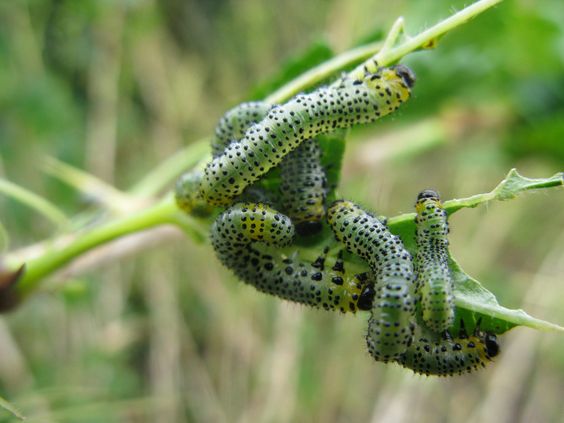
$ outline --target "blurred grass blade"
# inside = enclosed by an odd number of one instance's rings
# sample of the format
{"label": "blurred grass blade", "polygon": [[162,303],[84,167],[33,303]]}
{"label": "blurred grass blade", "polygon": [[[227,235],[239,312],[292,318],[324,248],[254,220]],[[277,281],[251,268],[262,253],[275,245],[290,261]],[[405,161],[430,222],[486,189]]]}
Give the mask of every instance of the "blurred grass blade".
{"label": "blurred grass blade", "polygon": [[17,418],[21,420],[25,420],[26,418],[16,407],[4,399],[4,398],[0,397],[0,407],[7,411]]}
{"label": "blurred grass blade", "polygon": [[54,205],[44,198],[26,189],[7,180],[0,178],[0,193],[12,198],[36,211],[52,222],[57,226],[62,227],[68,225],[69,221],[62,211],[61,211]]}
{"label": "blurred grass blade", "polygon": [[47,157],[44,162],[43,167],[44,171],[50,175],[58,179],[74,188],[85,196],[93,200],[107,209],[122,212],[131,210],[133,200],[129,196],[125,194],[91,174],[60,161],[52,157]]}
{"label": "blurred grass blade", "polygon": [[0,254],[8,250],[10,241],[9,236],[4,226],[0,220]]}

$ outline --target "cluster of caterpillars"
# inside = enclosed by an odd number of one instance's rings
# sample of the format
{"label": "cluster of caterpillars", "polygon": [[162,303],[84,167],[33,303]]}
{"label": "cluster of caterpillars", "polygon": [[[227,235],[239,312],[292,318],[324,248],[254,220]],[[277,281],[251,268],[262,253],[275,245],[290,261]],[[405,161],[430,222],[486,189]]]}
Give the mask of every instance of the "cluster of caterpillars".
{"label": "cluster of caterpillars", "polygon": [[[399,65],[365,73],[363,78],[353,80],[345,77],[339,83],[297,96],[283,105],[271,106],[261,102],[245,103],[227,112],[218,123],[212,143],[213,157],[203,172],[193,172],[182,177],[177,184],[177,203],[189,213],[204,213],[214,206],[227,206],[226,210],[217,217],[211,229],[211,241],[218,258],[242,280],[263,292],[306,305],[344,312],[370,311],[366,340],[369,352],[378,361],[398,363],[418,373],[446,376],[465,373],[485,366],[499,351],[495,335],[480,330],[478,326],[468,335],[462,321],[460,331],[454,337],[449,331],[455,320],[453,283],[448,264],[447,215],[436,192],[428,190],[419,193],[416,204],[416,239],[418,251],[414,261],[399,237],[392,234],[381,220],[350,201],[340,200],[326,208],[327,179],[321,161],[321,150],[315,137],[335,130],[373,121],[394,111],[410,97],[415,76],[407,66]],[[304,260],[294,242],[296,234],[303,237],[318,233],[327,223],[339,245],[336,256],[327,248],[313,261]],[[279,167],[281,182],[279,192],[270,192],[258,186],[257,181],[273,167]],[[344,265],[343,249],[365,261],[369,270],[362,273],[347,272]]]}

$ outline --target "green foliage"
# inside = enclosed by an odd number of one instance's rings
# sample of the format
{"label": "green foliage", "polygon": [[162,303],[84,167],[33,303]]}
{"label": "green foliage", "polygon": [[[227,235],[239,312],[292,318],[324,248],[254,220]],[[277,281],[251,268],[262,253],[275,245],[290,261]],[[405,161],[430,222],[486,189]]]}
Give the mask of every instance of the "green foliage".
{"label": "green foliage", "polygon": [[[85,296],[77,292],[31,297],[17,312],[4,318],[0,342],[16,355],[3,355],[0,371],[0,394],[22,409],[31,421],[303,421],[367,421],[377,416],[406,421],[414,414],[420,422],[481,420],[510,416],[524,421],[536,417],[548,422],[560,422],[564,351],[561,338],[526,330],[510,330],[497,363],[474,377],[449,382],[412,377],[396,367],[374,364],[360,347],[365,316],[344,318],[279,302],[241,286],[211,256],[209,248],[163,236],[157,249],[125,259],[120,256],[128,249],[110,251],[111,263],[84,272],[90,288]],[[0,2],[0,168],[1,176],[49,199],[68,216],[80,210],[76,195],[45,178],[38,165],[46,154],[90,172],[113,186],[127,188],[188,143],[186,154],[172,157],[166,178],[153,178],[133,195],[146,201],[178,176],[176,161],[190,167],[206,155],[206,144],[191,142],[211,132],[217,118],[231,106],[252,95],[252,85],[297,51],[308,51],[309,42],[325,32],[332,50],[342,51],[373,29],[388,28],[397,16],[404,15],[411,35],[468,3],[463,0],[427,2],[279,2],[274,6],[261,1],[205,3],[177,1],[33,1]],[[437,50],[410,55],[404,60],[419,76],[414,98],[400,114],[374,127],[350,131],[340,193],[386,216],[410,211],[418,189],[436,187],[445,199],[487,191],[509,168],[516,167],[526,175],[550,175],[563,170],[561,126],[564,11],[559,0],[541,2],[507,1],[440,39]],[[452,252],[502,303],[562,323],[562,194],[556,190],[452,215]],[[14,249],[43,239],[54,230],[44,220],[8,199],[0,199],[0,217]],[[459,273],[459,307],[480,302],[488,315],[505,312],[464,273]],[[426,122],[434,141],[423,150],[414,146],[417,136],[405,130]],[[108,144],[96,144],[92,132],[104,125],[119,126]],[[508,326],[532,321],[516,311],[502,317]],[[108,74],[107,66],[118,59],[118,79],[98,85]],[[66,276],[57,275],[43,289],[60,291]],[[99,168],[91,159],[99,156],[115,166],[112,173]],[[116,94],[117,108],[109,109],[99,93]],[[409,213],[389,222],[398,230],[409,221]],[[87,221],[92,225],[109,218],[102,212]],[[143,247],[160,239],[141,238]]]}

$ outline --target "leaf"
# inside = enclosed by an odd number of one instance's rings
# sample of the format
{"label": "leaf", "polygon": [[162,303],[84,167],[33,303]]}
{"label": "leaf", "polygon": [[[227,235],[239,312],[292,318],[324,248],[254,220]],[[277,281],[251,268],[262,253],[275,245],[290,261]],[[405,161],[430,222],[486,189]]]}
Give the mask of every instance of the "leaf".
{"label": "leaf", "polygon": [[276,74],[259,84],[251,91],[250,100],[258,100],[262,99],[291,80],[312,68],[326,61],[334,56],[334,52],[324,40],[318,40],[310,45],[304,52],[300,53],[295,56],[290,58],[284,63]]}
{"label": "leaf", "polygon": [[[499,305],[494,295],[464,271],[452,256],[449,263],[455,282],[455,293],[457,312],[457,317],[463,319],[467,327],[472,328],[479,319],[481,329],[500,334],[516,326],[522,325],[541,330],[555,330],[564,331],[563,327],[540,320],[530,316],[523,311],[508,309]],[[525,177],[519,174],[515,169],[511,169],[504,180],[490,192],[461,199],[455,199],[444,202],[444,206],[449,215],[463,208],[473,208],[493,200],[503,201],[515,198],[528,191],[564,186],[563,173],[558,173],[551,177],[535,179]],[[388,225],[392,233],[400,236],[405,246],[414,257],[418,251],[415,242],[415,213],[410,213],[388,219]],[[461,321],[457,319],[457,326]]]}
{"label": "leaf", "polygon": [[[501,334],[516,326],[527,326],[534,329],[549,331],[564,331],[564,327],[559,326],[530,316],[524,311],[520,309],[509,309],[500,305],[494,295],[486,289],[476,280],[464,272],[456,261],[451,257],[449,265],[453,275],[455,287],[455,299],[457,319],[457,325],[461,324],[459,318],[464,320],[465,326],[472,328],[479,322],[480,329],[492,332],[497,334]],[[456,333],[458,328],[455,327],[453,331]]]}
{"label": "leaf", "polygon": [[[476,195],[461,199],[455,199],[446,201],[442,204],[449,215],[450,215],[463,208],[473,208],[493,200],[504,201],[512,199],[528,191],[550,188],[560,187],[564,186],[564,173],[560,172],[548,178],[542,178],[534,179],[525,177],[519,174],[516,169],[511,169],[505,178],[490,192]],[[411,251],[415,250],[415,213],[408,213],[397,216],[388,219],[388,225],[391,231],[401,237],[407,249]]]}

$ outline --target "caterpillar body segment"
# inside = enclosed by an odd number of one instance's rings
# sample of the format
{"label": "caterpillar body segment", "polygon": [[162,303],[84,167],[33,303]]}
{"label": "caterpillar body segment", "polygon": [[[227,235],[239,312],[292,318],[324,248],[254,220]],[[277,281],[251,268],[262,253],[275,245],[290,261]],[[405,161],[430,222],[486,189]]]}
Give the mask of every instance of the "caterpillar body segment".
{"label": "caterpillar body segment", "polygon": [[239,142],[229,144],[223,153],[211,161],[206,168],[200,189],[203,197],[209,204],[219,206],[229,205],[247,186],[252,184],[272,168],[280,164],[284,157],[299,146],[304,141],[322,133],[327,133],[338,129],[371,122],[394,111],[409,98],[415,78],[412,72],[402,64],[388,68],[383,68],[373,74],[367,74],[360,80],[343,79],[337,87],[323,87],[311,93],[298,95],[283,105],[272,107],[264,119],[249,128]]}
{"label": "caterpillar body segment", "polygon": [[308,262],[300,258],[297,251],[288,256],[281,253],[280,248],[291,242],[294,235],[294,226],[289,218],[267,205],[258,203],[237,203],[218,217],[212,226],[211,239],[213,247],[219,259],[225,266],[233,271],[238,278],[262,292],[280,297],[284,299],[328,310],[338,310],[342,312],[355,312],[360,309],[369,308],[372,303],[372,291],[365,288],[372,283],[372,278],[366,274],[353,274],[346,271],[340,257],[331,265],[326,264],[326,251],[313,262]]}
{"label": "caterpillar body segment", "polygon": [[284,158],[280,165],[282,182],[280,192],[282,210],[290,217],[296,226],[296,230],[299,234],[306,235],[318,233],[322,228],[322,221],[325,215],[325,200],[327,181],[326,175],[321,163],[321,150],[316,139],[308,139]]}
{"label": "caterpillar body segment", "polygon": [[198,170],[193,170],[182,175],[177,181],[175,187],[175,200],[178,207],[186,213],[202,217],[208,216],[212,213],[213,209],[201,196],[199,193],[199,189],[203,174]]}
{"label": "caterpillar body segment", "polygon": [[414,276],[411,256],[404,247],[399,237],[392,235],[387,228],[376,218],[350,201],[337,201],[328,209],[327,219],[338,241],[342,242],[351,253],[356,254],[366,261],[374,273],[376,278],[374,298],[372,305],[366,338],[369,352],[376,360],[383,361],[395,360],[405,351],[412,338],[412,328],[415,312],[414,285]]}
{"label": "caterpillar body segment", "polygon": [[416,206],[416,241],[418,248],[415,267],[418,276],[417,283],[421,302],[422,318],[425,324],[436,333],[441,333],[447,330],[453,324],[455,316],[454,295],[454,283],[448,264],[448,236],[449,230],[446,212],[442,206],[439,196],[435,191],[425,190],[418,195]]}
{"label": "caterpillar body segment", "polygon": [[428,375],[447,376],[461,375],[481,369],[491,362],[499,353],[500,348],[497,339],[494,334],[476,329],[472,335],[468,336],[463,329],[457,337],[452,337],[446,332],[439,334],[418,325],[415,329],[413,341],[397,361],[401,365],[412,370],[416,373]]}
{"label": "caterpillar body segment", "polygon": [[214,158],[223,154],[225,150],[232,142],[236,142],[244,136],[248,128],[262,120],[272,106],[264,102],[246,102],[238,105],[226,112],[219,121],[215,129],[215,133],[211,141],[212,155]]}

